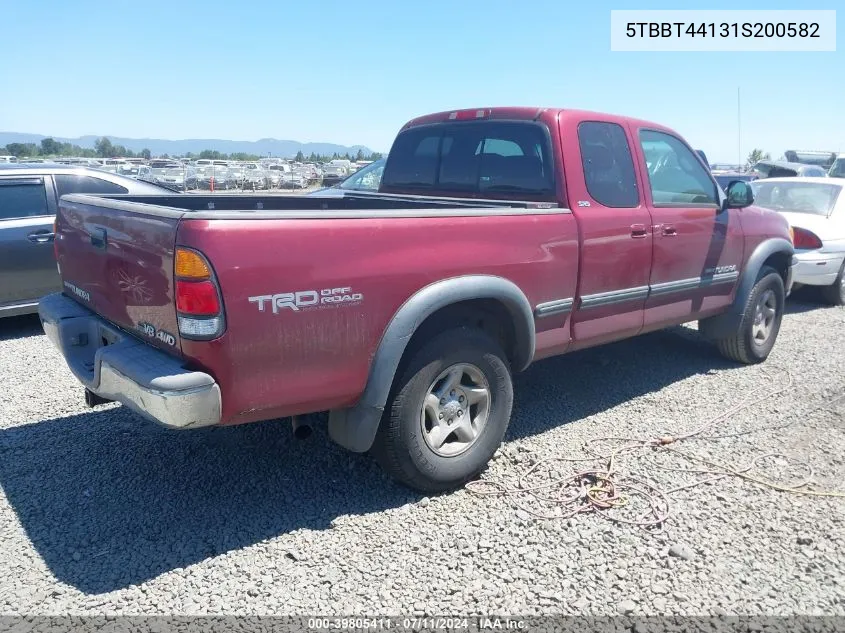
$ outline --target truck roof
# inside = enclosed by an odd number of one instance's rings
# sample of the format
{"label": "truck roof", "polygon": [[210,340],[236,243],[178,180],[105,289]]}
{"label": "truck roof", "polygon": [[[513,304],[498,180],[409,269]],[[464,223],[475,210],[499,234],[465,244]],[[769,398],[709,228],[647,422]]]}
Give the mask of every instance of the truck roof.
{"label": "truck roof", "polygon": [[523,106],[498,106],[494,107],[464,108],[457,110],[451,110],[423,115],[410,120],[403,126],[402,130],[417,126],[453,120],[492,119],[529,120],[541,120],[548,123],[560,117],[583,119],[596,119],[620,123],[628,122],[658,130],[671,130],[665,126],[649,121],[626,116],[585,110],[573,109]]}

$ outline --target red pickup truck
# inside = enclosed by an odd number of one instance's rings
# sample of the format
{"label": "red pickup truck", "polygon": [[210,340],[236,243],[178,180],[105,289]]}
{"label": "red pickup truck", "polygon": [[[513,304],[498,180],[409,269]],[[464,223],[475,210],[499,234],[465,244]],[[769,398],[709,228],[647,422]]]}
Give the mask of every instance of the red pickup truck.
{"label": "red pickup truck", "polygon": [[418,490],[439,491],[458,486],[482,470],[504,437],[512,406],[512,375],[540,359],[695,320],[724,355],[741,363],[763,362],[775,343],[790,285],[794,251],[787,223],[776,213],[755,207],[749,184],[735,181],[723,193],[694,150],[676,133],[660,125],[623,117],[565,109],[495,108],[445,112],[411,120],[400,131],[387,158],[380,190],[334,198],[266,195],[62,196],[57,217],[55,249],[65,291],[42,300],[39,311],[44,329],[85,388],[89,405],[114,399],[169,428],[197,428],[327,412],[329,437],[355,452],[371,451],[394,478]]}

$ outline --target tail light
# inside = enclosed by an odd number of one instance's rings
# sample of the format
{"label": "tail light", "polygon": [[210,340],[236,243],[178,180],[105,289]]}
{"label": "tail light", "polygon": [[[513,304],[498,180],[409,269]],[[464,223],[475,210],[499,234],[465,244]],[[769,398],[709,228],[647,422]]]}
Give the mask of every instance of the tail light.
{"label": "tail light", "polygon": [[210,340],[218,337],[224,332],[225,320],[220,290],[209,262],[202,254],[194,250],[177,246],[174,264],[175,298],[179,331],[182,337],[195,340]]}
{"label": "tail light", "polygon": [[56,215],[53,222],[53,245],[54,259],[57,265],[57,270],[61,276],[61,270],[58,258],[58,233],[57,229],[58,223],[58,218]]}
{"label": "tail light", "polygon": [[820,248],[824,245],[821,240],[817,235],[810,231],[799,227],[792,227],[793,244],[796,249],[816,249]]}

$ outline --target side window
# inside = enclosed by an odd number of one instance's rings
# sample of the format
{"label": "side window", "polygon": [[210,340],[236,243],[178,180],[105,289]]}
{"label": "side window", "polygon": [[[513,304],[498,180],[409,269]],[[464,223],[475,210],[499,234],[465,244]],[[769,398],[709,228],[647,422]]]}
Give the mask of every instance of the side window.
{"label": "side window", "polygon": [[642,148],[646,158],[649,180],[654,204],[658,206],[679,206],[703,204],[710,205],[718,205],[718,196],[715,184],[699,160],[687,146],[677,138],[669,134],[650,130],[641,130],[639,135]]}
{"label": "side window", "polygon": [[28,178],[26,179],[0,179],[0,220],[51,215],[48,207],[45,187],[41,178]]}
{"label": "side window", "polygon": [[638,206],[639,198],[632,155],[624,130],[619,124],[603,122],[583,122],[578,127],[578,137],[587,190],[594,200],[604,206],[616,208],[630,208]]}
{"label": "side window", "polygon": [[128,193],[128,189],[122,186],[95,177],[64,174],[58,174],[54,176],[58,196],[77,193],[84,194],[123,194]]}

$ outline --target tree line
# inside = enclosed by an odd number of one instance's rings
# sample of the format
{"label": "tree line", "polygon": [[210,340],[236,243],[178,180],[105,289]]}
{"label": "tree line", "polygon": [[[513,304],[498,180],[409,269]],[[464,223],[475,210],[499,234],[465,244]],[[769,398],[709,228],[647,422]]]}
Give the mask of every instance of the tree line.
{"label": "tree line", "polygon": [[[95,143],[94,148],[84,148],[75,144],[59,142],[49,137],[41,140],[40,144],[32,143],[10,143],[0,149],[0,154],[10,155],[19,158],[42,158],[69,157],[98,158],[118,157],[151,159],[152,154],[146,147],[139,152],[135,152],[119,144],[115,145],[106,137],[99,138]],[[359,149],[356,155],[334,153],[332,156],[313,153],[307,156],[300,150],[294,159],[298,162],[326,162],[333,159],[344,159],[357,161],[378,160],[383,156],[379,153],[365,154]],[[189,152],[183,156],[191,160],[197,158],[204,159],[248,161],[257,161],[261,156],[241,152],[223,153],[216,150],[206,149],[197,154]],[[167,153],[161,158],[172,158]]]}

